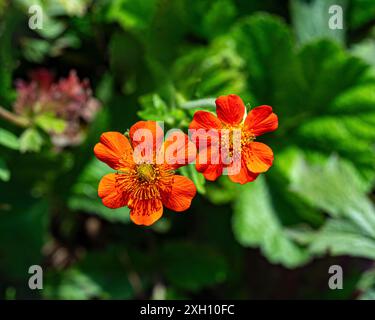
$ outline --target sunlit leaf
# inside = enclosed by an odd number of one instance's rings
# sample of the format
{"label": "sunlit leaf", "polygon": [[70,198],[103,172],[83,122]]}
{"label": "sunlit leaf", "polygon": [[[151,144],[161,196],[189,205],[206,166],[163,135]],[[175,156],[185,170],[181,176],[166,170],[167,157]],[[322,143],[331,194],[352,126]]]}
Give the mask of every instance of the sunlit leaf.
{"label": "sunlit leaf", "polygon": [[[346,26],[344,16],[347,9],[348,0],[313,0],[308,2],[301,0],[291,0],[291,10],[294,29],[296,32],[299,43],[304,44],[320,38],[329,38],[343,44],[345,42]],[[337,22],[340,12],[336,11],[338,5],[342,10],[342,28],[330,28],[330,19]],[[334,9],[331,14],[330,8]]]}
{"label": "sunlit leaf", "polygon": [[15,135],[11,132],[2,128],[0,128],[0,145],[1,145],[14,150],[18,150],[20,147],[20,142],[17,136]]}
{"label": "sunlit leaf", "polygon": [[24,131],[21,135],[19,139],[20,143],[20,151],[24,153],[25,152],[39,152],[43,143],[43,138],[40,133],[36,129],[32,128],[29,128]]}
{"label": "sunlit leaf", "polygon": [[57,134],[61,133],[65,130],[67,123],[62,119],[57,118],[54,114],[50,113],[44,113],[40,115],[38,115],[35,119],[35,123],[41,128],[47,132],[52,132]]}
{"label": "sunlit leaf", "polygon": [[314,206],[322,209],[326,211],[334,217],[343,217],[351,221],[361,229],[363,233],[371,237],[375,238],[375,208],[371,202],[361,190],[360,180],[353,170],[343,165],[334,157],[324,165],[310,166],[303,162],[295,166],[291,188],[295,192],[302,196]]}

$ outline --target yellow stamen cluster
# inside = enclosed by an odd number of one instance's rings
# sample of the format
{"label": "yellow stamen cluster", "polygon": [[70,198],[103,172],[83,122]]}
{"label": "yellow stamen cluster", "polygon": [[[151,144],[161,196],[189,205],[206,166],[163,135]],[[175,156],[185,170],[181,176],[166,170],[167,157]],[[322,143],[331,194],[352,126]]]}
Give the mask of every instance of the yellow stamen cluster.
{"label": "yellow stamen cluster", "polygon": [[[251,131],[247,130],[243,130],[243,126],[239,126],[225,126],[224,129],[228,130],[227,133],[226,137],[221,139],[221,147],[229,151],[229,156],[231,157],[233,156],[233,152],[236,151],[240,153],[242,149],[243,148],[255,140],[255,136]],[[241,131],[240,150],[234,150],[234,130],[239,130]]]}
{"label": "yellow stamen cluster", "polygon": [[255,136],[251,131],[242,130],[241,137],[241,147],[243,147],[254,141],[256,137]]}
{"label": "yellow stamen cluster", "polygon": [[138,165],[136,170],[140,181],[142,182],[151,183],[149,182],[154,182],[159,176],[160,175],[159,168],[151,164],[145,163]]}
{"label": "yellow stamen cluster", "polygon": [[126,194],[131,194],[131,197],[139,200],[160,199],[160,187],[166,188],[171,187],[174,171],[170,170],[166,170],[161,166],[147,163],[143,163],[137,165],[131,169],[118,171],[118,183],[122,185],[121,187]]}

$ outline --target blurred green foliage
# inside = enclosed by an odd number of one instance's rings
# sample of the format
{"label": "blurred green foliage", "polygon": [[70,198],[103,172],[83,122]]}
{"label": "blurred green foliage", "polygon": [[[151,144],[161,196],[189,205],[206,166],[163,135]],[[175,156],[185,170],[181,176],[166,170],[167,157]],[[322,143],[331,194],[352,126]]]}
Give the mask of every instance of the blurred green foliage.
{"label": "blurred green foliage", "polygon": [[[66,76],[70,69],[76,69],[80,76],[89,78],[96,97],[102,102],[103,108],[89,128],[86,139],[80,146],[61,149],[54,149],[44,131],[52,129],[63,131],[66,123],[46,113],[31,127],[22,129],[0,118],[0,295],[4,298],[109,299],[152,298],[318,298],[354,298],[373,299],[375,290],[374,264],[375,256],[375,210],[373,202],[375,171],[375,103],[374,20],[375,2],[370,0],[311,1],[185,0],[157,0],[39,1],[44,13],[44,28],[35,31],[28,29],[29,6],[37,1],[0,1],[0,105],[10,111],[16,97],[15,78],[26,78],[29,71],[41,66],[51,69],[59,76]],[[231,93],[241,96],[249,108],[264,104],[271,105],[279,118],[279,129],[262,139],[275,151],[275,161],[272,169],[252,183],[242,186],[231,183],[225,176],[214,183],[207,183],[192,165],[180,169],[180,173],[190,177],[197,186],[198,194],[188,212],[176,213],[166,211],[161,221],[149,228],[141,228],[129,223],[128,208],[112,210],[103,206],[97,195],[98,181],[111,170],[93,157],[92,149],[103,131],[125,131],[138,119],[165,121],[166,127],[186,130],[195,110],[213,110],[206,102],[220,95]],[[344,293],[330,292],[327,286],[328,267],[335,262],[345,264]],[[45,270],[44,289],[38,292],[27,290],[28,267],[40,263]],[[344,12],[344,30],[330,30],[328,26],[330,4],[342,5]],[[312,279],[320,285],[315,286],[305,279]]]}

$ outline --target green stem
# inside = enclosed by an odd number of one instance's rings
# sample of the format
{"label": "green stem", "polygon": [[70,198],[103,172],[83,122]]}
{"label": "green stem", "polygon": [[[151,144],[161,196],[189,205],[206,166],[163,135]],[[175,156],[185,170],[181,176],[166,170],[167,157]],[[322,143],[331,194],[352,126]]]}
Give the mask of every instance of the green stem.
{"label": "green stem", "polygon": [[208,107],[216,107],[215,100],[214,98],[208,98],[204,99],[200,99],[186,102],[179,106],[182,108],[185,109],[190,109]]}
{"label": "green stem", "polygon": [[30,125],[30,121],[26,118],[15,114],[11,112],[0,106],[0,117],[18,126],[23,127],[27,127]]}

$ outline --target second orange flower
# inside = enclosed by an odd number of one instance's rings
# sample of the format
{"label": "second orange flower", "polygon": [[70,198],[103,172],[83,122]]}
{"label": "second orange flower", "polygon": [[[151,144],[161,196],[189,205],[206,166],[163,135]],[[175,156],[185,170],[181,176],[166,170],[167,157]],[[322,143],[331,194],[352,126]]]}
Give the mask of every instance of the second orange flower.
{"label": "second orange flower", "polygon": [[[210,112],[204,111],[197,111],[188,129],[196,131],[194,137],[200,142],[204,141],[206,145],[198,144],[200,155],[197,157],[196,166],[197,171],[202,172],[206,179],[213,181],[223,174],[224,170],[231,167],[236,160],[238,163],[237,170],[233,170],[226,173],[232,181],[242,184],[255,180],[259,174],[265,172],[271,167],[274,158],[272,149],[268,146],[260,142],[256,142],[255,139],[262,134],[276,130],[278,126],[278,118],[270,106],[265,105],[254,108],[245,117],[246,111],[245,106],[241,98],[236,95],[233,94],[225,96],[221,96],[216,99],[216,110],[217,116]],[[237,148],[235,147],[234,138],[235,133],[239,134]],[[227,158],[231,158],[228,163]],[[226,135],[228,139],[224,139]]]}

